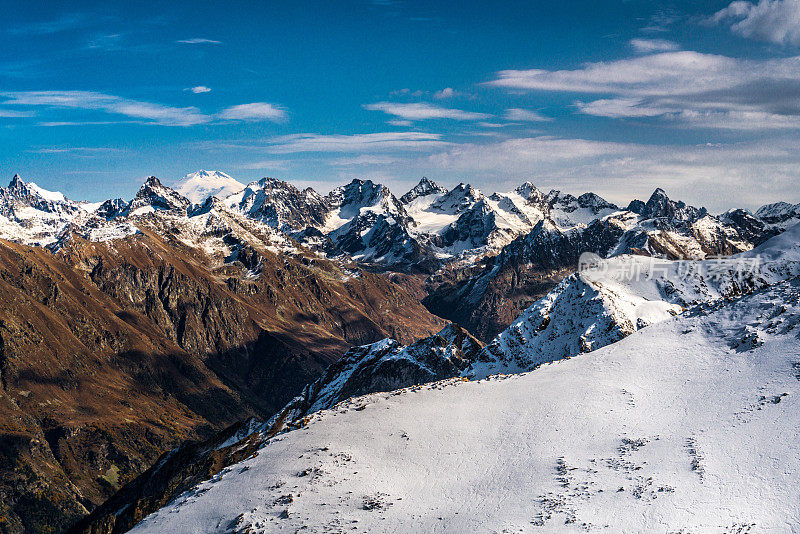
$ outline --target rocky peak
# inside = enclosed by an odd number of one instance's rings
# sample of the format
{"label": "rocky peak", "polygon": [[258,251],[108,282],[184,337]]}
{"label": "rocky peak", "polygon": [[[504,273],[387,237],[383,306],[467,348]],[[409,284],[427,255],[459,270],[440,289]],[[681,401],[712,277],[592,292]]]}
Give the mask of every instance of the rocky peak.
{"label": "rocky peak", "polygon": [[667,195],[663,189],[657,188],[652,194],[646,203],[636,200],[632,201],[628,206],[628,210],[639,214],[646,218],[665,218],[678,221],[693,221],[704,217],[707,213],[706,208],[698,208],[686,205],[683,201],[672,201]]}
{"label": "rocky peak", "polygon": [[13,190],[19,190],[25,187],[26,185],[19,174],[14,174],[9,184],[8,189]]}
{"label": "rocky peak", "polygon": [[272,227],[283,230],[301,230],[309,226],[322,226],[329,209],[322,198],[311,188],[301,191],[288,182],[269,177],[265,177],[248,185],[241,191],[227,198],[225,202],[228,207],[251,218],[259,220]]}
{"label": "rocky peak", "polygon": [[400,200],[402,203],[407,204],[417,198],[437,193],[442,194],[448,192],[446,188],[440,186],[426,177],[423,177],[416,186],[401,197]]}
{"label": "rocky peak", "polygon": [[110,199],[103,202],[95,212],[97,215],[106,219],[112,219],[124,212],[128,204],[124,199]]}
{"label": "rocky peak", "polygon": [[607,201],[595,193],[588,192],[577,197],[577,201],[580,206],[586,208],[591,208],[598,211],[602,209],[618,209],[617,206]]}
{"label": "rocky peak", "polygon": [[57,213],[61,215],[70,215],[80,211],[78,204],[67,199],[61,193],[44,190],[32,182],[27,183],[16,173],[6,188],[0,188],[0,214],[14,218],[14,209],[22,207],[32,207],[39,211],[49,213]]}
{"label": "rocky peak", "polygon": [[773,224],[782,223],[791,219],[800,218],[800,204],[794,205],[787,202],[779,202],[768,204],[761,207],[756,211],[755,216],[760,219],[769,224]]}
{"label": "rocky peak", "polygon": [[335,205],[359,204],[364,206],[377,204],[382,200],[387,198],[392,195],[387,188],[381,184],[377,184],[369,180],[355,179],[348,184],[334,190],[328,195],[332,200]]}
{"label": "rocky peak", "polygon": [[526,181],[515,189],[515,192],[521,196],[526,200],[530,202],[539,202],[543,199],[545,195],[540,191],[530,182]]}
{"label": "rocky peak", "polygon": [[473,188],[470,184],[459,183],[459,184],[434,202],[431,207],[439,211],[447,213],[460,213],[484,198],[480,190]]}
{"label": "rocky peak", "polygon": [[162,184],[159,179],[154,176],[149,176],[139,190],[134,198],[126,209],[126,215],[134,215],[143,213],[149,210],[160,210],[185,212],[187,208],[191,205],[191,201],[182,195],[170,188]]}

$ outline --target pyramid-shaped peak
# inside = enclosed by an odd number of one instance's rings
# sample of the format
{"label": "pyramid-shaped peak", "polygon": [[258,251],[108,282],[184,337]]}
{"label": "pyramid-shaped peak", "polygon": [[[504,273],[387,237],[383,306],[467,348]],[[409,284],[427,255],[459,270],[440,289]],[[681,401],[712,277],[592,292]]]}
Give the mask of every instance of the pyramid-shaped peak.
{"label": "pyramid-shaped peak", "polygon": [[409,191],[400,198],[401,202],[408,203],[420,197],[436,194],[447,193],[447,189],[438,185],[438,184],[424,176],[413,189]]}
{"label": "pyramid-shaped peak", "polygon": [[158,188],[163,187],[162,183],[160,181],[157,177],[153,176],[149,176],[145,181],[143,184],[142,188]]}
{"label": "pyramid-shaped peak", "polygon": [[20,175],[15,173],[12,178],[10,182],[8,187],[11,188],[18,188],[23,187],[26,185],[25,183],[22,179]]}

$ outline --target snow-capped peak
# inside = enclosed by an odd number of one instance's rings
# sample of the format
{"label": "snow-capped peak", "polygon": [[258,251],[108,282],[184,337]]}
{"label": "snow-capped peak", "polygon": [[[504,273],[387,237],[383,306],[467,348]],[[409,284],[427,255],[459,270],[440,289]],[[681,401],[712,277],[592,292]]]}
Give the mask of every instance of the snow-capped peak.
{"label": "snow-capped peak", "polygon": [[26,196],[39,197],[47,201],[54,202],[63,202],[67,201],[66,197],[60,192],[50,191],[42,188],[33,182],[25,183],[19,174],[15,174],[7,187],[7,191],[11,193],[13,197],[21,198]]}
{"label": "snow-capped peak", "polygon": [[245,185],[239,182],[227,174],[219,171],[209,171],[201,170],[196,172],[189,174],[174,184],[175,191],[186,197],[195,204],[199,204],[205,201],[208,197],[214,196],[223,199],[244,189]]}
{"label": "snow-capped peak", "polygon": [[162,184],[159,179],[154,176],[149,176],[139,190],[136,195],[127,208],[126,215],[140,215],[157,210],[178,211],[185,211],[191,204],[190,200],[170,188]]}
{"label": "snow-capped peak", "polygon": [[447,193],[447,189],[437,184],[426,177],[423,177],[417,185],[401,197],[400,201],[406,205],[415,199],[433,194],[442,194]]}
{"label": "snow-capped peak", "polygon": [[526,181],[515,189],[515,192],[518,194],[524,199],[528,201],[533,200],[540,200],[544,198],[544,196],[530,181]]}

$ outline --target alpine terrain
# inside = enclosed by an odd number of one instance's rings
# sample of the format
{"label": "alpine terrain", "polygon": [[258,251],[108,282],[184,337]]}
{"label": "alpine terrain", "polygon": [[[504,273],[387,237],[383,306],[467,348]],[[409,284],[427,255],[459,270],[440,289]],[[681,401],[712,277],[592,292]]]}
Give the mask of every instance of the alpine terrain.
{"label": "alpine terrain", "polygon": [[[630,335],[643,340],[658,322],[715,321],[717,307],[792,287],[792,264],[779,253],[793,234],[794,206],[773,203],[754,212],[735,210],[716,215],[669,198],[660,188],[648,199],[620,208],[594,194],[543,193],[528,182],[507,193],[485,193],[463,182],[450,190],[426,178],[398,197],[382,184],[358,179],[323,194],[269,177],[245,185],[221,172],[199,170],[168,186],[149,176],[130,200],[75,201],[16,176],[0,192],[0,287],[5,305],[0,311],[1,453],[0,527],[10,532],[125,532],[162,507],[196,500],[200,489],[226,478],[237,463],[274,454],[274,443],[295,440],[313,422],[345,409],[342,420],[371,421],[360,395],[390,394],[388,417],[449,419],[460,410],[442,409],[437,399],[465,391],[463,411],[485,404],[482,382],[451,387],[456,382],[490,378],[491,389],[538,379],[526,376],[498,382],[493,375],[534,371],[544,364],[577,356],[591,358]],[[264,528],[271,515],[236,518],[215,526],[194,519],[199,529]],[[277,512],[291,519],[273,525],[339,525],[296,514],[290,506]],[[432,398],[427,408],[406,408],[407,398]],[[462,441],[444,421],[439,440]],[[141,527],[168,530],[159,513]],[[299,495],[291,491],[273,498],[289,503]],[[753,270],[753,263],[767,254],[777,257]],[[530,427],[527,431],[547,440],[543,429]],[[508,404],[525,404],[508,392]]]}
{"label": "alpine terrain", "polygon": [[[447,380],[311,406],[322,410],[304,417],[278,435],[266,434],[250,456],[187,491],[137,525],[132,532],[266,532],[295,530],[374,532],[420,531],[725,531],[789,531],[800,519],[793,488],[800,466],[797,454],[800,344],[800,225],[751,252],[713,267],[717,284],[711,289],[700,275],[682,283],[673,263],[666,263],[657,276],[642,284],[619,284],[621,266],[641,264],[635,256],[618,256],[607,271],[595,265],[535,305],[519,322],[530,324],[530,334],[520,335],[514,356],[530,355],[532,373],[495,375],[480,381]],[[604,302],[594,315],[599,322],[648,317],[652,324],[598,350],[545,365],[534,361],[542,342],[534,332],[544,310],[578,283],[589,285],[583,298]],[[361,354],[392,350],[386,341],[360,350]],[[565,308],[551,323],[575,324]],[[713,268],[708,259],[690,265],[695,272]],[[328,386],[312,387],[295,403],[314,402],[308,395]],[[550,342],[559,340],[539,328]],[[340,386],[352,375],[344,371]]]}

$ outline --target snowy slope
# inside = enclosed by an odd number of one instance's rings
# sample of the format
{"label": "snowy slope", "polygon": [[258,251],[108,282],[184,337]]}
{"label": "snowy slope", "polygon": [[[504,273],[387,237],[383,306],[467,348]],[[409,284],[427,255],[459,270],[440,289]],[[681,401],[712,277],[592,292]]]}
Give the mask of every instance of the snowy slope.
{"label": "snowy slope", "polygon": [[132,532],[257,532],[294,531],[411,532],[791,532],[800,529],[800,506],[795,495],[800,463],[796,445],[800,436],[800,345],[797,340],[800,317],[800,287],[795,279],[728,302],[701,308],[634,333],[622,341],[592,353],[539,368],[532,373],[478,382],[448,382],[358,398],[313,416],[302,429],[277,436],[254,455],[184,495],[140,523]]}
{"label": "snowy slope", "polygon": [[392,339],[387,339],[371,344],[350,349],[342,358],[328,367],[322,377],[305,387],[299,396],[295,398],[257,431],[276,432],[312,413],[333,407],[338,403],[351,397],[381,391],[389,391],[458,376],[474,360],[481,348],[482,344],[459,326],[450,324],[435,335],[422,339],[407,347]]}
{"label": "snowy slope", "polygon": [[244,189],[245,185],[239,182],[225,173],[217,171],[209,171],[201,170],[187,175],[172,186],[175,191],[189,199],[193,203],[198,204],[204,202],[208,197],[213,196],[223,199]]}
{"label": "snowy slope", "polygon": [[783,230],[796,224],[800,223],[800,204],[794,205],[784,202],[778,202],[763,206],[756,211],[755,215],[771,227],[779,230]]}
{"label": "snowy slope", "polygon": [[611,344],[639,329],[667,319],[694,305],[737,295],[800,274],[800,224],[751,251],[725,259],[709,261],[672,261],[640,256],[625,255],[603,260],[597,257],[581,271],[564,279],[556,288],[534,304],[488,345],[467,373],[471,378],[482,378],[492,374],[528,371],[543,363],[570,357]]}

